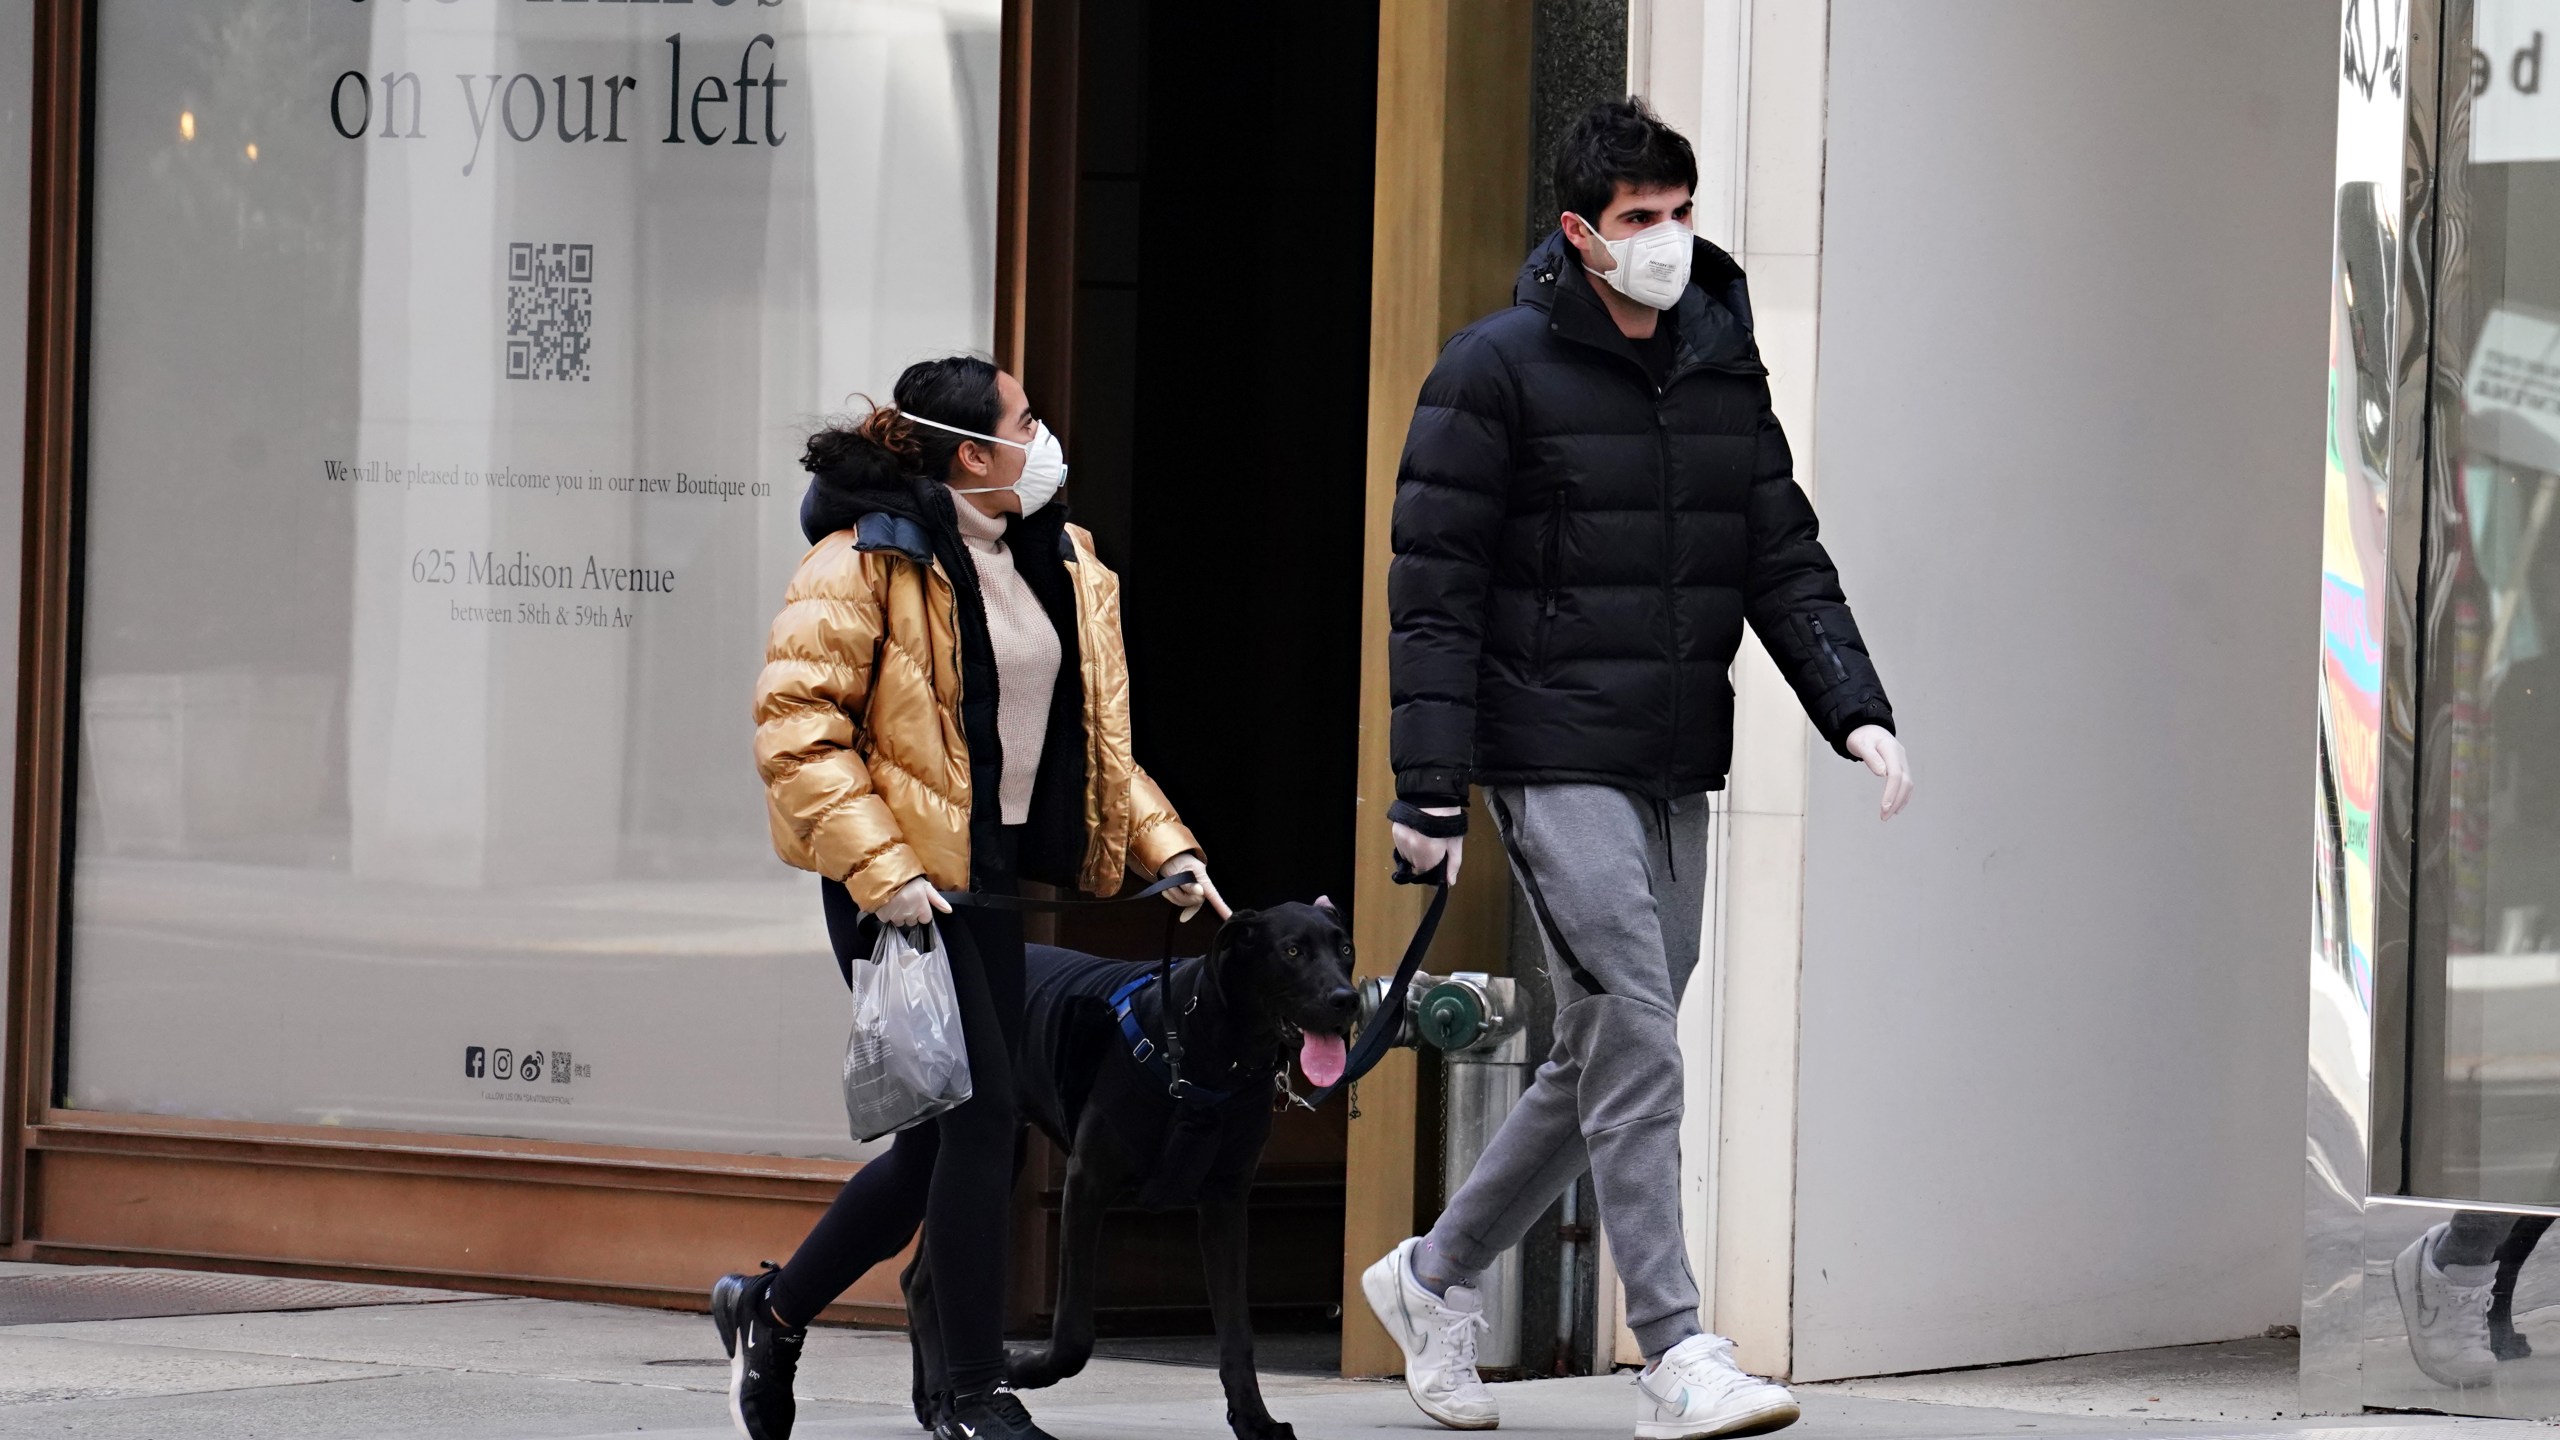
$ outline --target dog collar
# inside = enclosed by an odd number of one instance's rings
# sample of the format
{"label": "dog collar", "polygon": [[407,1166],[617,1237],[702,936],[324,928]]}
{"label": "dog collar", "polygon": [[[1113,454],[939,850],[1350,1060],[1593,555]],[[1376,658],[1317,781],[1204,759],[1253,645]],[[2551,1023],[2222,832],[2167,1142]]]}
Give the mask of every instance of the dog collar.
{"label": "dog collar", "polygon": [[1223,1102],[1236,1092],[1229,1090],[1215,1090],[1183,1079],[1164,1055],[1163,1050],[1146,1032],[1135,1008],[1137,994],[1157,979],[1152,972],[1131,980],[1110,997],[1109,1004],[1134,1060],[1152,1076],[1165,1084],[1167,1094],[1177,1101],[1193,1101],[1212,1106]]}

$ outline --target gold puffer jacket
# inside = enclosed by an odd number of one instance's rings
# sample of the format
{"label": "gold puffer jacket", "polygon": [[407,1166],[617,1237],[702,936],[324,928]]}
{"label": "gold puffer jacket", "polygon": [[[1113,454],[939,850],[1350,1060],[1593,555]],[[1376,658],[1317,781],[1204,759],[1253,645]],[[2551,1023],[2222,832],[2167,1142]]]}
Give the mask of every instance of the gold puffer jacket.
{"label": "gold puffer jacket", "polygon": [[[783,861],[842,881],[858,905],[871,912],[918,874],[945,890],[968,886],[972,776],[961,712],[961,646],[952,581],[939,563],[924,564],[898,547],[865,547],[850,528],[827,536],[804,556],[772,625],[755,700],[757,762],[766,786],[772,842]],[[1078,884],[1089,895],[1112,896],[1132,863],[1149,874],[1199,844],[1132,754],[1127,663],[1119,622],[1119,580],[1095,555],[1089,533],[1069,525],[1084,705],[1087,845]]]}

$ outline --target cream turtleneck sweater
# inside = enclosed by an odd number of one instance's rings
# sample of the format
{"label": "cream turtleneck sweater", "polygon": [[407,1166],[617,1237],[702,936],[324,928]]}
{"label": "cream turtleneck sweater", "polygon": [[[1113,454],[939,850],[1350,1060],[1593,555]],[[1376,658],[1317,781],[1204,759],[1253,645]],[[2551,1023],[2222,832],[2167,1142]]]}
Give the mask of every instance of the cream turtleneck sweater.
{"label": "cream turtleneck sweater", "polygon": [[1005,518],[984,514],[965,496],[953,493],[958,526],[977,573],[998,679],[997,731],[1003,754],[999,794],[1002,824],[1026,824],[1042,753],[1048,718],[1062,656],[1058,635],[1047,613],[1016,567],[1014,556],[1004,543]]}

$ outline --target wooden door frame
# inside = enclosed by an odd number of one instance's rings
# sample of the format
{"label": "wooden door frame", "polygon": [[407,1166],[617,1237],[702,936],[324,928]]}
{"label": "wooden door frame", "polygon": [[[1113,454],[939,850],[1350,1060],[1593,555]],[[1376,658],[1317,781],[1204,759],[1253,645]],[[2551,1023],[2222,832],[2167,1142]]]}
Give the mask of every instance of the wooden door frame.
{"label": "wooden door frame", "polygon": [[0,1072],[0,1243],[16,1248],[30,1229],[27,1152],[54,1089],[55,952],[58,947],[67,717],[62,705],[70,671],[73,593],[70,486],[77,448],[82,273],[87,87],[94,8],[77,0],[35,0],[33,32],[23,536],[8,949]]}
{"label": "wooden door frame", "polygon": [[[1396,474],[1415,398],[1442,345],[1457,329],[1509,302],[1528,206],[1528,128],[1532,7],[1523,0],[1400,0],[1380,8],[1369,422],[1364,548],[1355,937],[1363,976],[1391,972],[1424,906],[1419,888],[1394,886],[1386,810],[1395,795],[1387,742],[1390,714],[1386,585]],[[1413,1051],[1394,1050],[1359,1086],[1347,1147],[1342,1373],[1350,1377],[1400,1373],[1402,1354],[1356,1298],[1361,1270],[1430,1220],[1437,1183],[1424,1154],[1422,1076]],[[1497,842],[1479,816],[1472,879],[1457,888],[1431,956],[1432,971],[1507,970],[1510,895]]]}

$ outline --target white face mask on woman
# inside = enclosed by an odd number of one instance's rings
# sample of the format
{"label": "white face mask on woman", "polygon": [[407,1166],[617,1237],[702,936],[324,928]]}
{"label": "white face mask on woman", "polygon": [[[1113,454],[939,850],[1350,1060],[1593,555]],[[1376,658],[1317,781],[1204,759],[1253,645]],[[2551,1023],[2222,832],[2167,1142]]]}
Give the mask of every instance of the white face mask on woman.
{"label": "white face mask on woman", "polygon": [[1688,287],[1696,240],[1695,232],[1677,220],[1667,219],[1618,241],[1606,240],[1586,224],[1593,241],[1611,257],[1614,267],[1598,278],[1628,298],[1656,310],[1669,309],[1678,302]]}
{"label": "white face mask on woman", "polygon": [[907,420],[984,442],[1012,447],[1025,453],[1024,470],[1012,485],[953,489],[956,494],[992,493],[1009,490],[1017,494],[1023,515],[1033,514],[1045,506],[1066,483],[1068,468],[1059,442],[1042,422],[1035,421],[1035,434],[1028,443],[970,431],[908,412],[901,412]]}

